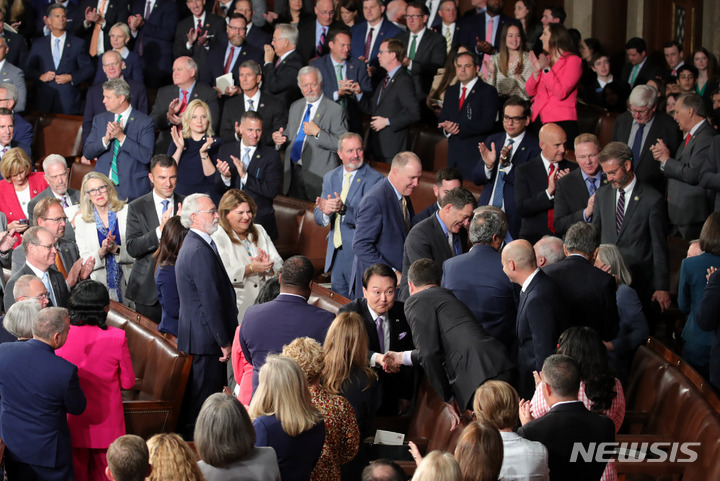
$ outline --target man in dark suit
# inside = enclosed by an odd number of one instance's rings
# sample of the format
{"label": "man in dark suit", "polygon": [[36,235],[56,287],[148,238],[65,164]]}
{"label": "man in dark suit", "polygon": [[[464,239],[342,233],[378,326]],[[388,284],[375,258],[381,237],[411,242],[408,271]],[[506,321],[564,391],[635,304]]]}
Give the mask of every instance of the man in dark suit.
{"label": "man in dark suit", "polygon": [[533,371],[540,372],[544,359],[554,352],[561,329],[566,323],[565,310],[562,304],[563,294],[558,285],[547,275],[537,267],[533,246],[524,239],[510,242],[502,251],[503,270],[512,283],[522,286],[516,319],[517,345],[518,391],[521,398],[531,399],[535,388]]}
{"label": "man in dark suit", "polygon": [[366,95],[372,95],[372,85],[367,72],[366,64],[360,60],[349,56],[350,51],[351,39],[348,31],[335,29],[330,32],[328,39],[329,53],[310,62],[311,66],[318,68],[323,76],[323,89],[324,95],[336,102],[345,110],[349,125],[349,129],[354,132],[362,132],[362,115],[358,106],[359,99]]}
{"label": "man in dark suit", "polygon": [[[0,84],[0,107],[6,108],[13,111],[14,127],[13,139],[19,144],[33,146],[34,127],[18,113],[16,106],[19,100],[19,92],[15,85],[6,81]],[[22,83],[26,82],[23,78]]]}
{"label": "man in dark suit", "polygon": [[594,460],[589,462],[573,459],[578,443],[582,444],[583,450],[587,448],[613,442],[615,438],[614,423],[607,417],[588,410],[578,398],[578,391],[580,384],[580,370],[576,361],[568,356],[556,354],[549,357],[542,366],[543,379],[542,394],[551,410],[545,415],[533,421],[530,412],[530,401],[522,402],[520,416],[523,424],[518,431],[519,435],[529,440],[539,442],[547,447],[549,455],[548,461],[553,481],[568,481],[598,479],[602,477],[606,462]]}
{"label": "man in dark suit", "polygon": [[381,0],[363,0],[362,4],[364,20],[353,25],[351,32],[352,36],[351,51],[351,56],[362,60],[372,67],[379,68],[378,57],[380,46],[385,40],[395,37],[403,31],[391,22],[384,18],[385,6]]}
{"label": "man in dark suit", "polygon": [[298,337],[308,336],[322,343],[334,317],[332,313],[307,303],[310,296],[314,269],[309,259],[303,256],[293,256],[284,262],[280,278],[280,293],[275,300],[262,304],[250,306],[247,310],[240,329],[239,338],[241,347],[246,360],[253,365],[253,391],[257,388],[259,370],[264,365],[266,356],[271,353],[281,352],[284,345],[288,344]]}
{"label": "man in dark suit", "polygon": [[438,125],[449,138],[448,153],[448,165],[459,169],[464,176],[470,178],[474,170],[479,163],[477,154],[478,144],[484,141],[487,135],[492,132],[499,105],[499,99],[496,89],[483,81],[478,76],[479,68],[477,56],[469,52],[465,52],[458,55],[455,60],[456,74],[459,82],[447,89]]}
{"label": "man in dark suit", "polygon": [[522,217],[520,232],[520,237],[534,243],[544,235],[555,234],[554,223],[554,196],[558,179],[574,169],[576,165],[564,159],[566,135],[561,127],[553,123],[547,123],[541,129],[539,135],[539,144],[542,154],[517,168],[516,179],[515,197],[518,211]]}
{"label": "man in dark suit", "polygon": [[647,58],[647,50],[646,43],[642,38],[634,37],[627,41],[625,46],[628,62],[623,67],[621,75],[621,80],[627,83],[632,87],[646,84],[647,81],[658,77],[663,77],[663,73],[662,69]]}
{"label": "man in dark suit", "polygon": [[564,305],[568,314],[566,318],[567,324],[558,326],[560,333],[571,326],[587,326],[593,328],[604,341],[612,341],[618,332],[619,318],[616,298],[617,282],[613,276],[595,267],[594,263],[599,245],[599,233],[593,224],[580,221],[569,227],[564,240],[564,248],[567,258],[543,268],[543,272],[553,279],[560,288],[564,299]]}
{"label": "man in dark suit", "polygon": [[268,147],[259,143],[262,134],[263,124],[262,118],[259,113],[250,111],[243,114],[240,121],[241,140],[222,145],[217,156],[217,171],[215,185],[216,191],[221,195],[231,188],[243,190],[252,197],[258,207],[254,222],[264,227],[271,239],[277,238],[278,234],[273,205],[273,200],[278,194],[282,186],[282,165],[280,156],[274,148]]}
{"label": "man in dark suit", "polygon": [[[411,265],[418,259],[432,259],[440,269],[444,261],[451,258],[462,254],[467,251],[467,229],[477,203],[472,193],[462,187],[458,187],[449,192],[443,199],[440,210],[411,229],[405,241],[403,252],[403,272],[407,272]],[[398,297],[399,301],[404,301],[409,297],[407,276],[403,276],[400,282]]]}
{"label": "man in dark suit", "polygon": [[652,87],[645,85],[639,85],[633,89],[629,98],[629,111],[621,114],[616,119],[613,130],[612,140],[625,143],[631,147],[633,156],[633,171],[640,182],[647,184],[661,194],[665,195],[666,185],[666,179],[660,168],[660,164],[653,159],[651,147],[661,138],[670,151],[670,155],[674,156],[679,146],[681,133],[672,117],[663,112],[657,111],[657,91]]}
{"label": "man in dark suit", "polygon": [[287,110],[294,101],[299,99],[302,95],[298,86],[298,73],[304,64],[300,55],[296,50],[298,39],[298,31],[295,26],[288,24],[278,24],[275,29],[272,39],[272,46],[265,46],[263,72],[263,91],[276,96],[283,101]]}
{"label": "man in dark suit", "polygon": [[679,69],[685,64],[683,48],[682,44],[675,40],[670,40],[663,45],[664,55],[668,67],[664,74],[664,78],[668,84],[677,82],[679,74]]}
{"label": "man in dark suit", "polygon": [[[80,191],[68,187],[70,170],[68,169],[65,158],[57,154],[50,154],[45,159],[42,165],[45,179],[48,183],[48,187],[39,193],[28,204],[28,222],[33,225],[34,209],[37,203],[44,198],[53,197],[59,199],[65,212],[65,216],[70,218],[79,210],[80,196]],[[74,230],[71,223],[67,221],[64,238],[70,240],[74,241],[75,237]]]}
{"label": "man in dark suit", "polygon": [[[485,11],[462,19],[460,25],[461,30],[459,43],[478,54],[482,54],[491,55],[497,52],[500,45],[503,27],[508,23],[517,23],[514,19],[503,14],[504,0],[488,0]],[[488,30],[492,30],[492,37],[486,38]]]}
{"label": "man in dark suit", "polygon": [[404,151],[409,147],[409,125],[420,120],[420,109],[412,79],[402,64],[405,58],[405,48],[402,42],[396,39],[390,39],[382,42],[378,59],[381,67],[385,69],[387,74],[384,80],[375,90],[372,96],[363,96],[360,105],[361,110],[366,114],[371,116],[370,129],[368,144],[375,160],[389,163],[397,153]]}
{"label": "man in dark suit", "polygon": [[594,194],[598,188],[607,182],[599,165],[598,156],[600,150],[599,141],[594,134],[583,133],[576,137],[574,143],[576,161],[579,167],[567,175],[558,180],[555,198],[554,228],[559,236],[564,236],[570,226],[578,222],[592,222],[592,216],[594,204]]}
{"label": "man in dark suit", "polygon": [[507,223],[506,216],[499,208],[492,206],[481,206],[476,211],[469,229],[469,236],[473,246],[469,252],[446,260],[443,264],[442,287],[447,288],[470,309],[480,324],[491,336],[504,344],[511,353],[516,336],[515,327],[519,289],[515,288],[503,271],[500,250],[507,233]]}
{"label": "man in dark suit", "polygon": [[130,16],[128,20],[128,25],[135,40],[134,51],[144,60],[144,76],[146,85],[151,88],[158,88],[170,82],[173,56],[173,41],[175,37],[175,30],[178,20],[178,10],[174,0],[156,0],[152,3],[144,0],[133,0],[130,5]]}
{"label": "man in dark suit", "polygon": [[150,163],[149,179],[153,187],[153,191],[134,200],[129,206],[126,229],[126,245],[128,253],[135,259],[127,285],[126,296],[135,303],[135,310],[146,317],[159,324],[162,316],[162,309],[158,301],[154,276],[155,260],[153,256],[158,247],[164,225],[173,215],[177,214],[179,205],[185,197],[174,193],[177,179],[177,164],[173,158],[162,153],[153,157]]}
{"label": "man in dark suit", "polygon": [[472,180],[478,185],[486,184],[478,201],[478,205],[493,205],[503,210],[507,216],[509,236],[513,239],[519,238],[522,217],[518,211],[515,198],[515,188],[516,168],[541,154],[537,137],[525,130],[530,123],[530,103],[520,97],[512,96],[505,103],[503,107],[503,127],[505,132],[488,136],[484,144],[479,145],[479,149],[483,162],[478,162],[472,174]]}
{"label": "man in dark suit", "polygon": [[327,239],[327,246],[324,272],[331,271],[331,287],[333,291],[345,297],[350,298],[351,275],[354,256],[352,245],[356,227],[356,216],[359,205],[366,192],[383,179],[382,174],[365,164],[361,135],[350,131],[341,136],[338,145],[338,156],[343,164],[324,175],[322,193],[315,201],[314,218],[316,223],[321,226],[331,226]]}
{"label": "man in dark suit", "polygon": [[669,219],[676,232],[687,241],[698,238],[706,219],[713,210],[713,203],[702,186],[698,185],[703,164],[706,162],[711,142],[717,132],[706,119],[706,108],[704,100],[698,95],[693,93],[683,95],[677,99],[675,110],[675,118],[681,130],[687,133],[675,156],[671,156],[670,151],[661,139],[650,148],[655,159],[660,163],[662,172],[668,179],[667,195]]}
{"label": "man in dark suit", "polygon": [[449,192],[454,189],[462,186],[463,180],[463,176],[457,168],[447,167],[437,171],[435,177],[435,183],[433,186],[433,192],[437,200],[423,210],[412,218],[412,226],[416,225],[422,221],[434,215],[439,210],[445,196]]}
{"label": "man in dark suit", "polygon": [[368,355],[370,364],[378,374],[382,390],[382,400],[377,414],[383,416],[395,416],[407,409],[414,394],[414,370],[407,366],[391,367],[385,359],[387,352],[399,352],[412,351],[414,347],[410,328],[405,317],[404,304],[396,300],[397,279],[392,269],[385,264],[377,264],[366,269],[362,277],[364,298],[354,300],[340,308],[338,312],[357,312],[363,319],[368,336]]}
{"label": "man in dark suit", "polygon": [[[20,67],[24,66],[27,58],[28,50],[28,46],[26,41],[21,34],[9,29],[4,26],[5,13],[3,11],[0,15],[0,31],[2,31],[2,35],[5,39],[8,49],[6,56],[7,61],[13,65]],[[37,16],[44,20],[47,7],[56,3],[53,1],[44,3],[41,9],[37,10]],[[70,22],[71,18],[68,18],[68,31],[74,32]],[[67,16],[70,17],[69,11]],[[48,28],[47,32],[51,31]]]}
{"label": "man in dark suit", "polygon": [[31,154],[31,150],[30,145],[19,144],[17,140],[14,139],[14,116],[12,110],[0,107],[0,160],[7,150],[17,147],[21,148],[30,158]]}
{"label": "man in dark suit", "polygon": [[150,184],[147,175],[147,167],[152,156],[154,133],[153,123],[150,117],[130,107],[129,86],[123,79],[108,80],[103,85],[104,102],[108,112],[96,115],[93,120],[92,129],[83,149],[84,156],[89,159],[98,158],[94,171],[104,173],[113,182],[120,198],[132,200],[150,192]]}
{"label": "man in dark suit", "polygon": [[433,29],[445,39],[446,43],[446,50],[448,53],[453,46],[460,44],[460,28],[457,20],[458,12],[458,8],[454,0],[439,0],[439,5],[437,11],[437,15],[434,23],[430,23]]}
{"label": "man in dark suit", "polygon": [[[23,70],[7,61],[7,51],[8,53],[7,39],[3,36],[0,41],[0,62],[2,62],[2,69],[0,69],[0,89],[8,84],[14,86],[15,90],[14,94],[13,105],[6,107],[23,113],[26,109],[27,91],[25,80],[25,76]],[[4,92],[1,97],[5,102],[9,98]]]}
{"label": "man in dark suit", "polygon": [[314,8],[314,15],[308,16],[301,16],[297,26],[299,35],[297,46],[297,50],[301,57],[304,65],[308,64],[310,60],[328,53],[328,42],[330,31],[340,26],[337,22],[334,22],[335,14],[334,5],[332,0],[318,0]]}
{"label": "man in dark suit", "polygon": [[354,297],[358,298],[362,297],[362,275],[367,268],[375,264],[387,264],[394,270],[399,281],[402,275],[404,243],[410,230],[410,221],[415,214],[409,197],[417,186],[422,172],[421,160],[413,152],[400,152],[393,160],[390,173],[385,181],[378,182],[363,198],[356,214],[356,232],[352,243],[355,256],[353,263],[352,276],[354,283]]}
{"label": "man in dark suit", "polygon": [[670,307],[669,286],[669,260],[665,209],[662,196],[653,189],[637,180],[632,171],[632,150],[623,142],[611,142],[600,152],[599,159],[601,166],[607,177],[609,185],[603,186],[596,194],[593,222],[600,231],[601,243],[609,243],[617,245],[632,275],[633,287],[637,290],[647,318],[651,320],[656,313],[651,301],[656,301],[661,311]]}
{"label": "man in dark suit", "polygon": [[6,446],[5,461],[6,474],[13,479],[67,480],[73,478],[73,462],[70,433],[67,421],[67,414],[80,415],[86,408],[86,398],[80,386],[77,367],[56,355],[54,350],[64,346],[70,327],[67,309],[50,308],[42,311],[33,322],[33,339],[24,342],[4,343],[0,349],[0,407],[3,413],[0,423],[0,433]]}
{"label": "man in dark suit", "polygon": [[264,51],[264,46],[270,44],[271,40],[271,36],[262,29],[262,25],[256,25],[252,20],[256,18],[252,0],[236,0],[234,3],[234,11],[243,15],[244,15],[248,22],[246,29],[246,43],[252,46],[256,49],[262,52]]}
{"label": "man in dark suit", "polygon": [[223,19],[211,13],[205,12],[205,0],[187,0],[186,4],[192,15],[178,22],[174,38],[173,53],[175,57],[192,56],[198,54],[200,49],[210,48],[215,43],[219,41],[225,30],[225,23]]}
{"label": "man in dark suit", "polygon": [[75,26],[76,35],[83,37],[87,46],[90,50],[90,54],[93,58],[112,49],[109,36],[110,30],[115,23],[127,23],[129,12],[129,4],[128,0],[81,0],[79,3],[79,9],[84,15],[83,21],[78,25]]}
{"label": "man in dark suit", "polygon": [[714,200],[714,211],[720,212],[720,137],[716,136],[712,139],[708,152],[707,159],[702,165],[699,180],[699,184],[707,190],[711,200]]}
{"label": "man in dark suit", "polygon": [[453,418],[453,427],[459,419],[459,415],[471,407],[475,391],[484,382],[491,379],[513,382],[514,368],[503,345],[487,334],[467,306],[460,301],[447,289],[440,287],[442,270],[430,259],[420,259],[413,264],[407,273],[411,296],[405,304],[405,313],[412,331],[415,348],[410,355],[392,356],[395,364],[422,366],[432,386],[446,404]]}
{"label": "man in dark suit", "polygon": [[197,80],[197,65],[191,57],[179,57],[173,64],[173,84],[165,86],[159,89],[155,102],[150,113],[156,129],[159,131],[155,145],[155,153],[166,153],[171,140],[169,131],[171,127],[182,125],[182,115],[186,107],[192,100],[199,99],[204,101],[209,106],[213,130],[217,132],[220,118],[220,111],[216,92],[208,85]]}
{"label": "man in dark suit", "polygon": [[219,217],[213,201],[205,194],[193,194],[186,197],[183,203],[181,218],[183,226],[190,229],[179,252],[175,268],[180,305],[177,343],[180,350],[193,355],[192,366],[179,418],[177,431],[192,440],[196,418],[205,399],[212,394],[221,391],[227,379],[226,363],[230,360],[232,338],[237,325],[237,312],[235,291],[222,263],[211,235],[217,230]]}
{"label": "man in dark suit", "polygon": [[36,109],[40,111],[76,115],[82,112],[82,98],[79,86],[84,82],[90,80],[95,71],[82,39],[73,36],[66,32],[66,17],[65,8],[57,4],[52,4],[48,11],[48,20],[52,31],[49,35],[35,39],[25,62],[25,72],[28,79],[36,82]]}
{"label": "man in dark suit", "polygon": [[220,136],[226,144],[241,139],[240,117],[247,111],[255,111],[261,115],[263,124],[262,129],[261,143],[272,148],[275,144],[272,138],[272,133],[287,125],[288,117],[288,110],[280,99],[266,92],[261,92],[259,88],[262,78],[262,70],[259,64],[251,59],[240,65],[238,74],[239,80],[239,86],[242,92],[226,101],[224,105],[220,125]]}

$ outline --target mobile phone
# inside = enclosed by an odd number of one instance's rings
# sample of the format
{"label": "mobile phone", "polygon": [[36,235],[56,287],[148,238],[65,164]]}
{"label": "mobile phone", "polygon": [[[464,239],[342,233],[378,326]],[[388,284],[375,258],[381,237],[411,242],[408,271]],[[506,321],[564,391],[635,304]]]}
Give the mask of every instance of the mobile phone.
{"label": "mobile phone", "polygon": [[29,223],[28,219],[20,219],[17,221],[21,224],[29,224]]}

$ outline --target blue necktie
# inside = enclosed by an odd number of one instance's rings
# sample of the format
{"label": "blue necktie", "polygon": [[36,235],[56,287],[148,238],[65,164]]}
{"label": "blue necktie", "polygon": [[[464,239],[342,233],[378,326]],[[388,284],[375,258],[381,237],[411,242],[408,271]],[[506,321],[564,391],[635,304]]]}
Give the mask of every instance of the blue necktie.
{"label": "blue necktie", "polygon": [[165,214],[169,207],[169,200],[166,199],[166,200],[161,201],[162,206],[161,219],[164,214]]}
{"label": "blue necktie", "polygon": [[632,147],[633,159],[633,164],[636,165],[639,160],[642,147],[642,141],[645,124],[638,124],[638,128],[634,139]]}
{"label": "blue necktie", "polygon": [[492,201],[491,205],[502,209],[503,203],[503,195],[505,180],[506,175],[504,171],[498,169],[498,176]]}
{"label": "blue necktie", "polygon": [[597,189],[596,183],[596,179],[593,177],[589,177],[585,180],[587,180],[589,184],[588,188],[589,196],[593,196]]}
{"label": "blue necktie", "polygon": [[61,57],[60,50],[60,39],[55,37],[54,42],[54,46],[52,52],[53,61],[55,69],[57,69],[59,65]]}
{"label": "blue necktie", "polygon": [[303,127],[304,123],[309,122],[312,106],[312,104],[308,104],[306,112],[300,125],[298,133],[293,145],[291,153],[291,159],[293,163],[297,163],[301,158],[303,146],[306,136]]}
{"label": "blue necktie", "polygon": [[254,101],[252,99],[248,99],[248,111],[255,111],[254,104],[253,106]]}
{"label": "blue necktie", "polygon": [[60,307],[57,303],[49,278],[49,276],[47,272],[45,272],[42,277],[42,281],[46,288],[51,301],[53,306],[58,307]]}
{"label": "blue necktie", "polygon": [[210,245],[213,250],[218,257],[220,257],[218,249],[213,239],[210,240]]}

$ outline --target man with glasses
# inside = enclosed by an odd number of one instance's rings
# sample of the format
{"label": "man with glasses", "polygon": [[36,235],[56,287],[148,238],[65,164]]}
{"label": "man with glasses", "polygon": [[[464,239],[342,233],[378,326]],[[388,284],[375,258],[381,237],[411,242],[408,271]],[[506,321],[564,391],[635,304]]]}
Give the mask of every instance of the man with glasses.
{"label": "man with glasses", "polygon": [[297,46],[298,52],[303,60],[303,64],[307,65],[311,59],[324,55],[328,53],[328,40],[330,31],[341,25],[334,21],[335,15],[334,4],[332,0],[318,0],[314,9],[314,16],[302,17],[298,24],[299,37]]}
{"label": "man with glasses", "polygon": [[629,98],[629,107],[628,112],[622,113],[616,119],[613,131],[612,140],[626,143],[631,148],[633,155],[633,169],[636,177],[643,183],[648,184],[661,194],[665,194],[666,179],[660,168],[660,164],[653,157],[650,147],[657,143],[658,139],[662,139],[669,151],[671,158],[675,155],[680,143],[680,131],[676,122],[664,112],[656,110],[657,106],[657,92],[653,87],[645,85],[638,85],[633,89]]}
{"label": "man with glasses", "polygon": [[[69,179],[70,169],[68,169],[65,158],[57,154],[49,154],[42,163],[43,167],[44,177],[48,184],[48,187],[42,191],[28,203],[28,219],[30,224],[33,225],[34,210],[35,206],[43,199],[48,198],[53,198],[58,199],[64,211],[66,217],[71,220],[79,210],[80,192],[69,187]],[[72,224],[68,221],[65,228],[64,238],[72,241],[76,240]]]}

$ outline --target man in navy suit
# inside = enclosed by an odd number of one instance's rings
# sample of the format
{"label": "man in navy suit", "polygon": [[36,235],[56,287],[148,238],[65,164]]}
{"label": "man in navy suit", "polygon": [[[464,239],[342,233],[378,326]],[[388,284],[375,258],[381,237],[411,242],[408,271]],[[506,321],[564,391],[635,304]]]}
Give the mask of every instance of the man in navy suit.
{"label": "man in navy suit", "polygon": [[265,49],[263,69],[263,91],[276,96],[283,101],[286,109],[296,100],[302,96],[298,84],[298,72],[304,65],[301,57],[296,48],[298,40],[298,30],[294,25],[286,24],[278,24],[275,29],[272,39],[272,45],[266,45]]}
{"label": "man in navy suit", "polygon": [[127,21],[135,41],[134,51],[144,59],[144,76],[147,87],[158,88],[167,84],[170,80],[173,56],[173,42],[175,35],[175,30],[178,20],[178,10],[174,0],[156,0],[151,3],[145,0],[133,0],[130,6],[130,16]]}
{"label": "man in navy suit", "polygon": [[210,394],[222,391],[227,378],[226,363],[230,360],[232,339],[237,325],[237,312],[235,292],[211,236],[219,227],[219,215],[213,202],[207,194],[193,194],[186,197],[182,204],[181,222],[183,226],[190,229],[179,252],[175,268],[180,305],[177,343],[180,350],[193,355],[192,366],[178,423],[178,431],[188,439],[192,439],[195,421],[203,403]]}
{"label": "man in navy suit", "polygon": [[416,225],[422,221],[438,212],[445,196],[449,192],[454,189],[462,186],[463,180],[463,176],[457,168],[447,167],[437,171],[435,177],[435,183],[433,186],[433,191],[437,200],[431,204],[422,211],[414,216],[412,220],[412,226]]}
{"label": "man in navy suit", "polygon": [[94,69],[83,40],[66,33],[67,22],[65,8],[58,4],[52,4],[48,11],[48,19],[52,34],[36,39],[33,43],[27,59],[25,71],[27,78],[36,82],[36,109],[40,111],[76,115],[81,113],[83,104],[79,86],[84,82],[91,79],[94,73]]}
{"label": "man in navy suit", "polygon": [[356,212],[366,192],[384,178],[381,174],[364,163],[364,155],[361,136],[353,131],[342,135],[338,143],[338,155],[343,164],[324,175],[321,196],[317,198],[314,213],[315,222],[321,226],[332,226],[328,238],[324,272],[332,270],[331,281],[332,291],[350,299],[351,274],[354,255],[352,246],[356,225]]}
{"label": "man in navy suit", "polygon": [[[385,7],[381,0],[363,0],[362,4],[363,8],[363,15],[365,20],[354,25],[351,30],[352,37],[351,50],[351,56],[355,58],[359,58],[373,67],[379,67],[378,58],[381,43],[385,40],[395,37],[403,31],[391,22],[384,18]],[[381,75],[378,74],[378,82],[382,80]]]}
{"label": "man in navy suit", "polygon": [[86,398],[80,386],[77,367],[53,353],[64,345],[70,328],[68,311],[62,307],[45,308],[32,323],[33,339],[23,342],[5,343],[0,346],[0,409],[3,414],[0,420],[0,434],[6,446],[5,461],[6,473],[10,479],[39,480],[63,480],[73,479],[72,445],[67,419],[67,414],[78,415],[85,411]]}
{"label": "man in navy suit", "polygon": [[[460,43],[470,50],[478,54],[492,55],[497,52],[500,45],[503,27],[509,22],[515,22],[514,19],[503,14],[504,0],[487,0],[486,11],[467,17],[463,18],[460,24]],[[488,30],[492,30],[492,36],[486,39]]]}
{"label": "man in navy suit", "polygon": [[328,39],[329,53],[311,61],[310,65],[319,69],[323,77],[323,91],[325,96],[332,99],[345,109],[349,125],[349,130],[355,132],[362,132],[362,114],[359,109],[358,102],[364,95],[372,95],[372,85],[367,72],[366,64],[357,58],[350,57],[351,35],[345,30],[331,30]]}
{"label": "man in navy suit", "polygon": [[252,20],[255,18],[255,12],[253,6],[253,2],[250,0],[236,0],[234,6],[234,11],[243,15],[248,21],[246,28],[246,43],[252,46],[256,49],[262,52],[264,50],[264,46],[270,44],[271,40],[271,36],[264,31],[261,26],[254,24]]}
{"label": "man in navy suit", "polygon": [[314,9],[314,15],[305,16],[301,16],[298,26],[299,36],[297,46],[297,50],[303,60],[303,64],[308,64],[310,60],[326,54],[328,50],[328,43],[330,31],[335,29],[340,25],[334,21],[335,15],[334,4],[332,0],[318,0]]}
{"label": "man in navy suit", "polygon": [[231,188],[243,190],[252,197],[257,206],[257,213],[254,218],[254,222],[264,227],[271,239],[277,238],[278,234],[273,203],[282,186],[282,163],[279,153],[273,148],[260,143],[263,129],[263,121],[261,115],[256,112],[250,111],[244,113],[240,120],[240,141],[223,144],[220,148],[217,157],[217,171],[215,185],[216,191],[221,195]]}
{"label": "man in navy suit", "polygon": [[362,275],[367,268],[375,264],[387,264],[394,270],[399,281],[402,275],[404,243],[409,232],[414,211],[409,197],[417,186],[422,172],[421,160],[413,152],[401,152],[394,157],[389,175],[386,180],[378,182],[363,198],[356,214],[356,231],[353,241],[353,250],[355,254],[353,265],[354,297],[362,298]]}
{"label": "man in navy suit", "polygon": [[259,370],[264,365],[267,354],[281,352],[283,346],[300,337],[308,336],[322,343],[335,317],[333,313],[307,303],[310,296],[314,269],[309,259],[303,256],[293,256],[284,262],[280,278],[280,293],[275,300],[262,304],[250,306],[246,312],[239,333],[240,344],[246,360],[253,365],[253,391],[257,388]]}
{"label": "man in navy suit", "polygon": [[499,208],[492,206],[481,206],[476,211],[469,229],[469,236],[473,246],[469,252],[446,260],[443,264],[442,286],[452,291],[458,299],[468,306],[484,329],[493,337],[503,343],[511,353],[516,337],[515,327],[519,289],[515,288],[503,271],[500,249],[504,242],[508,226],[505,214]]}
{"label": "man in navy suit", "polygon": [[[444,38],[446,42],[446,49],[448,54],[452,46],[459,45],[460,39],[460,28],[457,20],[458,12],[458,8],[454,0],[440,0],[436,18],[434,23],[430,21],[432,28]],[[434,0],[434,3],[439,0]]]}
{"label": "man in navy suit", "polygon": [[150,117],[132,108],[130,104],[130,87],[123,79],[116,79],[103,83],[104,103],[108,111],[97,115],[93,120],[91,132],[83,148],[83,154],[88,159],[98,158],[94,171],[106,174],[116,187],[119,198],[132,200],[150,192],[150,183],[147,175],[153,149],[154,135],[154,126]]}
{"label": "man in navy suit", "polygon": [[210,48],[214,43],[218,42],[224,31],[225,27],[225,23],[223,19],[216,15],[209,13],[205,10],[206,0],[186,0],[186,5],[191,14],[177,23],[177,27],[175,31],[175,38],[173,46],[173,53],[175,57],[188,56],[195,56],[202,49]]}
{"label": "man in navy suit", "polygon": [[560,332],[559,330],[566,322],[562,303],[563,293],[553,280],[537,267],[533,246],[527,241],[522,239],[509,243],[502,251],[502,261],[503,269],[510,281],[522,287],[517,313],[516,327],[517,343],[518,392],[521,398],[530,399],[535,391],[533,371],[541,371],[544,359],[554,352]]}
{"label": "man in navy suit", "polygon": [[485,184],[478,202],[479,205],[491,205],[501,208],[507,216],[509,236],[514,240],[520,237],[521,216],[518,211],[515,196],[516,167],[524,164],[541,153],[537,138],[526,130],[530,122],[530,103],[520,97],[512,96],[505,103],[503,107],[503,127],[505,132],[488,136],[484,144],[479,145],[480,152],[483,162],[478,163],[472,174],[472,180],[479,185]]}
{"label": "man in navy suit", "polygon": [[469,52],[463,52],[457,56],[455,62],[456,72],[459,82],[447,89],[438,125],[449,138],[448,153],[448,166],[458,168],[464,177],[470,177],[478,162],[477,147],[492,131],[499,106],[499,100],[497,90],[483,81],[478,76],[479,67],[477,56]]}

